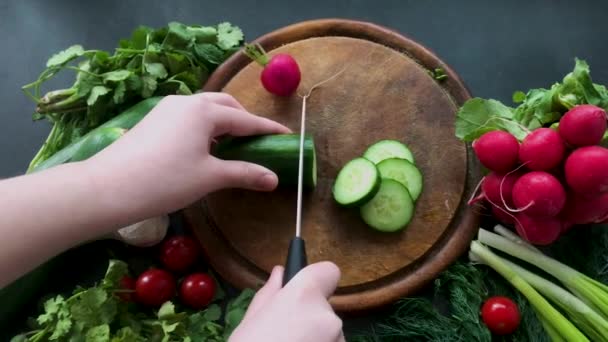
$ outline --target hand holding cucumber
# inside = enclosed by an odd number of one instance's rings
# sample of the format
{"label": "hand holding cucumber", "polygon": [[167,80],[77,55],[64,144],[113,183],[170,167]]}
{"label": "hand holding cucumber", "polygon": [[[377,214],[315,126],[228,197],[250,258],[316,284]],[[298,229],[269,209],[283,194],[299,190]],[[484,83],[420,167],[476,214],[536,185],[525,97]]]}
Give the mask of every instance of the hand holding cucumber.
{"label": "hand holding cucumber", "polygon": [[277,175],[272,171],[256,163],[239,160],[222,160],[210,155],[211,142],[222,135],[241,136],[288,133],[289,129],[275,122],[247,112],[232,96],[221,93],[202,93],[188,96],[167,96],[133,128],[118,140],[86,161],[97,182],[103,185],[107,201],[120,203],[116,208],[124,208],[124,214],[139,219],[183,208],[208,193],[224,188],[236,187],[262,191],[271,191],[278,185]]}

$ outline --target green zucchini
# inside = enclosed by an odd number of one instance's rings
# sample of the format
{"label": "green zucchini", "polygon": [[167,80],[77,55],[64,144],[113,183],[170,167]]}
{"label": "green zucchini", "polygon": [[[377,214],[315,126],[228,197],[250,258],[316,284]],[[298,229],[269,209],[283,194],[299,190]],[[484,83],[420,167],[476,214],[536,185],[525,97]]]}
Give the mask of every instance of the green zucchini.
{"label": "green zucchini", "polygon": [[[275,135],[262,135],[246,137],[234,137],[225,139],[219,142],[214,148],[213,154],[220,159],[229,160],[240,160],[255,163],[263,166],[271,170],[276,173],[279,179],[279,186],[297,186],[298,180],[299,152],[300,134],[277,134]],[[314,140],[309,134],[305,136],[303,151],[303,186],[310,189],[315,187],[317,182],[317,175],[316,154]]]}
{"label": "green zucchini", "polygon": [[88,159],[111,144],[126,133],[127,130],[119,127],[104,127],[87,136],[86,137],[83,142],[73,155],[70,161],[74,162]]}
{"label": "green zucchini", "polygon": [[76,141],[65,147],[61,150],[54,154],[49,158],[27,172],[31,173],[43,170],[71,161],[74,155],[81,147],[88,137],[105,128],[116,128],[129,129],[133,127],[151,111],[163,97],[152,97],[141,101],[126,110],[103,124],[92,130]]}

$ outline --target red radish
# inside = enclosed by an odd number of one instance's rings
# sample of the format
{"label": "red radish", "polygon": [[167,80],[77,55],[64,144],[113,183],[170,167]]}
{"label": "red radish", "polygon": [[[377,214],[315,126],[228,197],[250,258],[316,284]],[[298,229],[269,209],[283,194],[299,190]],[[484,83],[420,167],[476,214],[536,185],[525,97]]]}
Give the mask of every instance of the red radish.
{"label": "red radish", "polygon": [[535,217],[552,217],[558,215],[563,208],[566,201],[566,194],[564,189],[559,180],[549,173],[542,171],[532,171],[521,176],[515,183],[513,187],[513,201],[517,211],[523,212],[527,215]]}
{"label": "red radish", "polygon": [[560,134],[567,143],[573,146],[585,146],[596,145],[600,143],[607,128],[607,121],[606,113],[602,108],[588,104],[582,104],[574,107],[567,112],[560,120],[558,129]]}
{"label": "red radish", "polygon": [[586,196],[591,196],[602,193],[608,192],[608,149],[598,146],[589,146],[579,148],[570,154],[565,163],[565,175],[566,181],[571,189]]}
{"label": "red radish", "polygon": [[538,128],[528,134],[521,144],[519,151],[519,160],[526,165],[526,167],[532,170],[547,171],[559,165],[564,157],[565,149],[565,145],[560,135],[555,130],[548,128]]}
{"label": "red radish", "polygon": [[547,245],[556,241],[560,236],[562,229],[562,223],[559,219],[552,217],[538,218],[534,218],[524,214],[520,213],[516,215],[516,230],[523,239],[535,245]]}
{"label": "red radish", "polygon": [[598,196],[588,197],[579,194],[569,193],[564,209],[560,214],[563,220],[571,224],[584,224],[599,223],[608,218],[608,193],[605,193]]}
{"label": "red radish", "polygon": [[290,96],[295,92],[299,85],[301,78],[301,74],[299,66],[295,59],[291,55],[283,53],[278,53],[270,58],[259,44],[254,46],[246,43],[245,48],[245,54],[258,63],[263,66],[263,70],[261,74],[261,81],[265,89],[271,93],[280,96]]}
{"label": "red radish", "polygon": [[569,231],[569,230],[575,225],[571,223],[566,221],[562,221],[562,225],[561,234],[563,234]]}
{"label": "red radish", "polygon": [[498,130],[494,131],[491,131],[484,134],[473,142],[472,146],[478,159],[484,166],[492,171],[500,173],[506,173],[514,169],[517,163],[519,150],[519,143],[513,135],[507,132]]}
{"label": "red radish", "polygon": [[492,205],[492,215],[500,222],[506,225],[510,225],[515,223],[514,215],[510,213],[509,213],[507,209],[501,206]]}
{"label": "red radish", "polygon": [[[515,183],[522,173],[517,172],[509,173],[506,175],[500,175],[494,172],[493,172],[484,177],[481,188],[485,198],[495,205],[499,205],[504,206],[505,202],[508,207],[513,207],[512,194],[512,190]],[[502,184],[502,190],[501,187],[501,182]]]}

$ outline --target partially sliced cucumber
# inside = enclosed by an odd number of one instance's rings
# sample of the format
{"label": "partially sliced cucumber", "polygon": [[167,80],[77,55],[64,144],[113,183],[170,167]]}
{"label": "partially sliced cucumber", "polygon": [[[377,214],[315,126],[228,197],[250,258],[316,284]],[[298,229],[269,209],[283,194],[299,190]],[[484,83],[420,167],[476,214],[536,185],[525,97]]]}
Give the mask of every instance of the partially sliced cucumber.
{"label": "partially sliced cucumber", "polygon": [[362,218],[366,224],[375,229],[384,232],[394,232],[403,229],[411,221],[414,211],[414,203],[406,187],[394,180],[390,179],[382,179],[379,191],[372,199],[360,208],[360,213]]}
{"label": "partially sliced cucumber", "polygon": [[333,190],[334,199],[340,204],[344,206],[358,206],[364,204],[373,197],[377,193],[380,183],[380,175],[377,168],[374,163],[364,158],[355,158],[344,165],[337,175]]}
{"label": "partially sliced cucumber", "polygon": [[384,160],[377,164],[378,169],[382,178],[386,178],[394,180],[406,186],[411,196],[413,201],[416,201],[422,192],[423,184],[423,178],[421,173],[417,167],[406,159],[394,158],[390,158]]}
{"label": "partially sliced cucumber", "polygon": [[382,140],[375,143],[368,148],[365,152],[363,156],[367,159],[377,164],[386,159],[393,158],[398,158],[405,159],[411,162],[411,163],[415,163],[414,158],[412,153],[408,147],[402,143],[396,140],[392,140]]}

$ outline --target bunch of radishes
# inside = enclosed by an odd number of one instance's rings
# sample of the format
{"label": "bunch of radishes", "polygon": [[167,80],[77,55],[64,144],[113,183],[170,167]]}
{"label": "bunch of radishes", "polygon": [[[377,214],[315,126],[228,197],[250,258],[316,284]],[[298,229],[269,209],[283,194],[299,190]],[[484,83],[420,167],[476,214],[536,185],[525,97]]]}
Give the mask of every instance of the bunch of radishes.
{"label": "bunch of radishes", "polygon": [[557,129],[547,128],[538,128],[532,131],[520,142],[510,133],[498,130],[487,132],[472,143],[477,158],[491,172],[481,180],[481,194],[470,201],[471,204],[485,199],[491,206],[493,215],[504,224],[514,224],[519,235],[531,243],[538,245],[547,245],[558,239],[560,235],[574,225],[608,222],[608,149],[599,146],[607,128],[607,119],[606,112],[597,106],[585,104],[572,107],[561,119]]}

